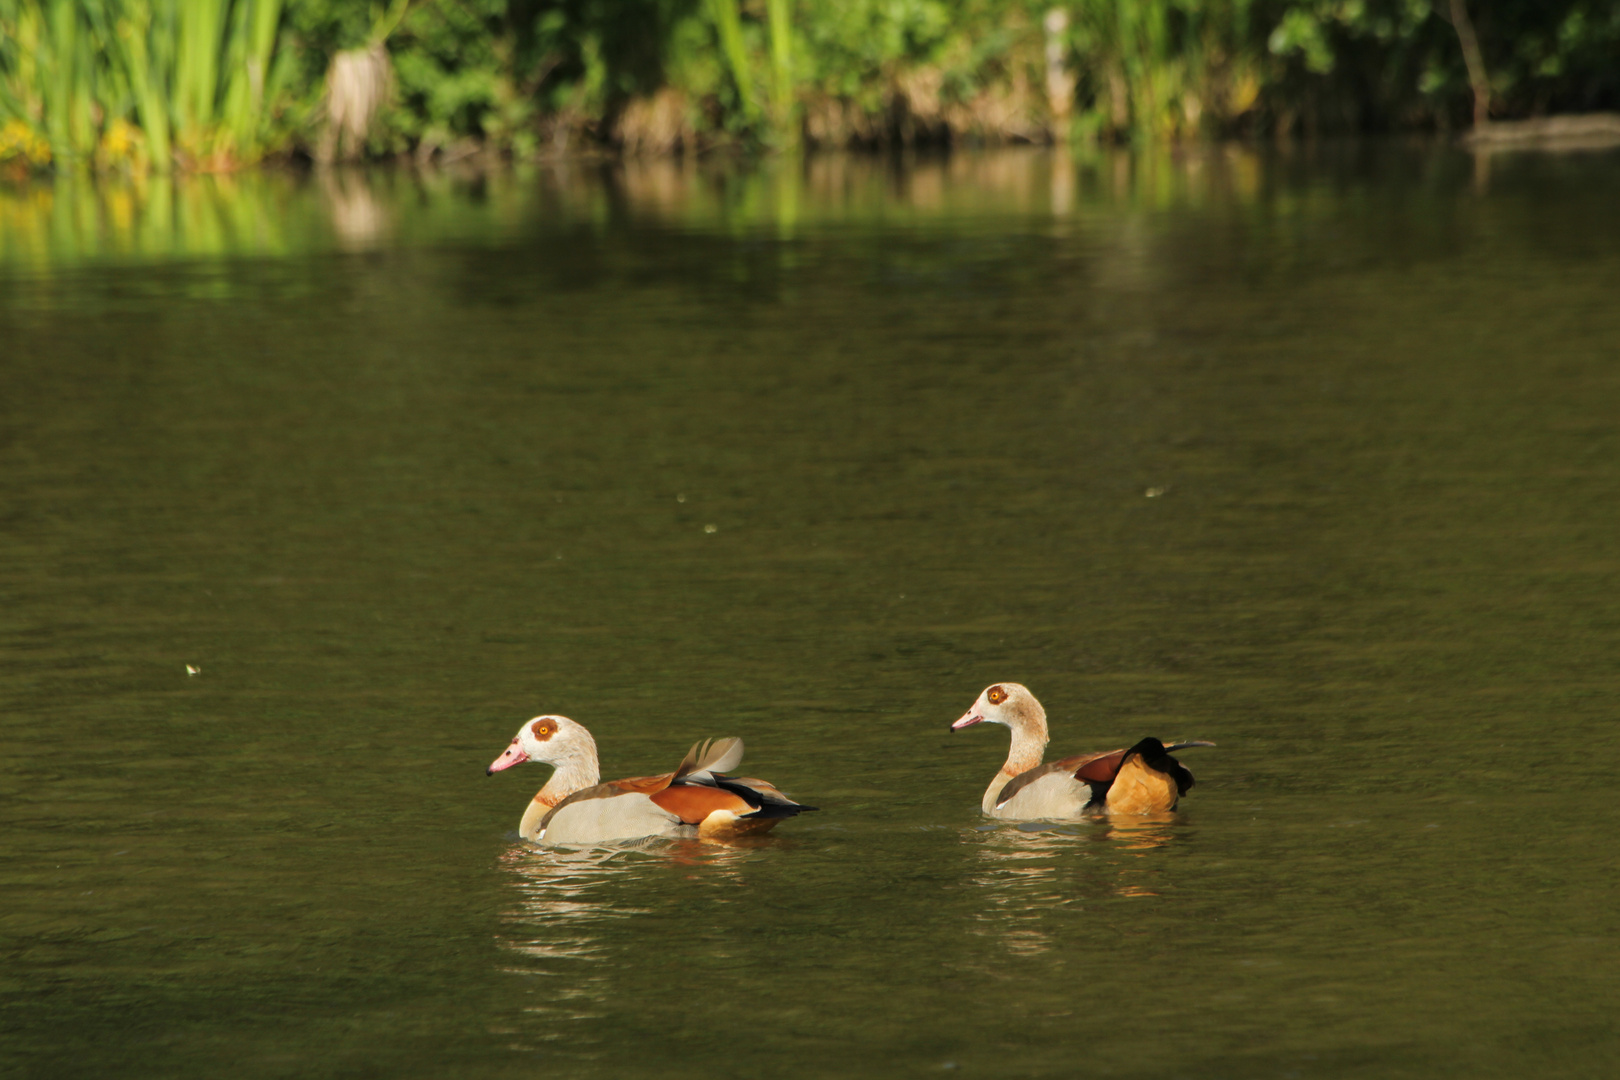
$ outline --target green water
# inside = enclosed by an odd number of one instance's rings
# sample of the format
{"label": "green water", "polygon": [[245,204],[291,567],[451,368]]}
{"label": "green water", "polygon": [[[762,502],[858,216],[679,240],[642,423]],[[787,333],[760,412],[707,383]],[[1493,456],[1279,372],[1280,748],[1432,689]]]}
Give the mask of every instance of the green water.
{"label": "green water", "polygon": [[[1393,146],[1066,161],[1033,151],[900,165],[826,158],[795,168],[570,167],[487,176],[252,176],[132,189],[0,188],[0,1073],[29,1077],[630,1076],[1594,1077],[1620,1072],[1620,864],[1612,832],[1620,632],[1620,154],[1495,159]],[[610,777],[667,770],[699,736],[743,735],[748,769],[820,808],[756,845],[556,855],[525,848],[514,831],[544,767],[482,774],[525,717],[566,713],[594,730]],[[1218,741],[1185,757],[1199,783],[1170,824],[986,828],[977,800],[1007,750],[1001,729],[945,730],[987,683],[1024,681],[1051,712],[1055,753],[1112,748],[1147,734]]]}

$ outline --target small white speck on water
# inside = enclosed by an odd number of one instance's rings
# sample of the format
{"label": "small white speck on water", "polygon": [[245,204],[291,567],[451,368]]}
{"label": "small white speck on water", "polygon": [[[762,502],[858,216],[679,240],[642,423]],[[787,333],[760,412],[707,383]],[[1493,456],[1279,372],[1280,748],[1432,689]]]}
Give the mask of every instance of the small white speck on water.
{"label": "small white speck on water", "polygon": [[678,493],[676,496],[676,502],[685,504],[686,500],[686,495],[683,493]]}
{"label": "small white speck on water", "polygon": [[188,663],[184,666],[188,676],[195,676],[201,673],[201,668]]}
{"label": "small white speck on water", "polygon": [[554,556],[556,560],[562,560],[563,556],[562,553],[558,552]]}
{"label": "small white speck on water", "polygon": [[1162,496],[1168,489],[1164,487],[1148,487],[1144,493],[1145,497],[1150,498],[1156,498]]}
{"label": "small white speck on water", "polygon": [[705,524],[703,528],[704,533],[709,534],[717,533],[718,528],[716,524]]}

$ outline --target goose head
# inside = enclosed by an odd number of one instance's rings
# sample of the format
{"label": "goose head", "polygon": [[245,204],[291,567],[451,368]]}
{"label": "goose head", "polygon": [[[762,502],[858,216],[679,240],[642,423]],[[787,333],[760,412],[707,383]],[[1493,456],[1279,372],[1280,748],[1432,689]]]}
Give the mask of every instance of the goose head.
{"label": "goose head", "polygon": [[525,722],[506,749],[486,768],[486,774],[491,775],[527,761],[549,764],[560,770],[570,766],[586,766],[594,772],[597,760],[595,741],[585,727],[570,719],[559,715],[542,715]]}
{"label": "goose head", "polygon": [[994,723],[1009,727],[1015,731],[1046,734],[1046,715],[1043,708],[1033,694],[1024,685],[1008,682],[992,684],[982,692],[971,708],[951,725],[951,731],[955,732],[982,723]]}

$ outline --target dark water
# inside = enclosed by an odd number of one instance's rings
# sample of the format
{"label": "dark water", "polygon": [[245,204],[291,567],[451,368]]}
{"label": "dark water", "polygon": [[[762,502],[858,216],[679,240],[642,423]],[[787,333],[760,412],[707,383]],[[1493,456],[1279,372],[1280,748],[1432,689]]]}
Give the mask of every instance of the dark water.
{"label": "dark water", "polygon": [[[755,172],[655,166],[471,176],[248,177],[131,189],[0,190],[0,1073],[22,1076],[634,1076],[1592,1077],[1620,1072],[1620,897],[1612,799],[1620,664],[1620,155],[1498,158],[1485,167],[1445,149],[1333,148],[1065,161],[1032,152],[901,166],[831,159]],[[560,857],[525,849],[514,830],[544,768],[482,775],[523,719],[548,710],[594,730],[610,776],[667,770],[699,736],[742,734],[750,771],[823,808],[753,847],[680,846]],[[1055,752],[1113,748],[1147,733],[1220,742],[1185,756],[1200,780],[1173,823],[986,829],[976,804],[1007,747],[1001,730],[945,728],[993,680],[1027,682],[1051,710]]]}

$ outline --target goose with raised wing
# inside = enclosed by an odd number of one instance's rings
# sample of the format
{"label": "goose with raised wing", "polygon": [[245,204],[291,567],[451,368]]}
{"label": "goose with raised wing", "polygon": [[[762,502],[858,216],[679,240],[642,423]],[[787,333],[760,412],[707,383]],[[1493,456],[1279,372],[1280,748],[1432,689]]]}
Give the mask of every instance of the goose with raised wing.
{"label": "goose with raised wing", "polygon": [[525,722],[504,752],[485,770],[488,776],[530,760],[554,766],[553,774],[531,801],[522,818],[519,831],[524,839],[551,844],[591,844],[655,837],[726,838],[767,832],[782,819],[817,809],[792,800],[767,781],[726,775],[743,758],[743,742],[736,737],[697,743],[673,772],[601,783],[595,740],[584,726],[564,716],[544,715]]}
{"label": "goose with raised wing", "polygon": [[1077,755],[1042,764],[1049,739],[1045,709],[1025,686],[1011,682],[994,684],[984,690],[971,708],[950,726],[953,733],[983,723],[1001,724],[1012,731],[1009,757],[987,787],[981,804],[984,814],[1006,820],[1065,819],[1101,810],[1113,814],[1151,814],[1174,810],[1179,800],[1194,785],[1192,774],[1172,755],[1175,750],[1215,745],[1206,741],[1186,741],[1167,745],[1156,738],[1145,738],[1127,749]]}

